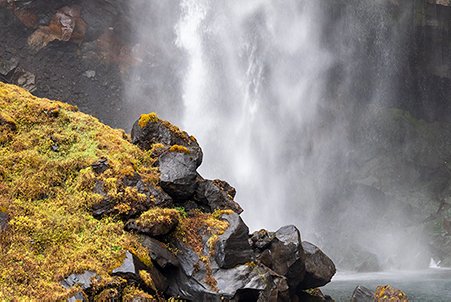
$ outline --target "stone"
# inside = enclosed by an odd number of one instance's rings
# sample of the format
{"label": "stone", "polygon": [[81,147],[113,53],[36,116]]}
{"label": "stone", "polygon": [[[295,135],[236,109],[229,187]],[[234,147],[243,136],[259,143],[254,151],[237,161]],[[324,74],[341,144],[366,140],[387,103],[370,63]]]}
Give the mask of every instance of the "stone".
{"label": "stone", "polygon": [[0,61],[0,74],[6,76],[17,68],[18,64],[18,60],[16,58],[12,58],[8,60],[4,60]]}
{"label": "stone", "polygon": [[305,261],[305,275],[303,280],[299,286],[299,288],[303,289],[307,289],[319,287],[323,286],[330,282],[330,281],[336,272],[335,266],[331,259],[326,255],[316,246],[308,242],[304,241],[302,244],[303,249],[306,256]]}
{"label": "stone", "polygon": [[351,302],[374,302],[374,293],[369,289],[363,286],[360,286],[360,285],[356,287],[353,293],[351,298]]}
{"label": "stone", "polygon": [[84,76],[90,79],[94,78],[96,76],[96,72],[93,70],[88,70],[84,72],[83,75]]}
{"label": "stone", "polygon": [[168,122],[160,119],[158,117],[155,113],[141,115],[140,119],[134,123],[131,133],[132,143],[138,145],[141,149],[150,150],[154,144],[161,144],[167,147],[173,147],[182,146],[186,148],[186,152],[194,163],[196,163],[196,169],[202,163],[203,155],[201,148],[195,139]]}
{"label": "stone", "polygon": [[148,237],[144,235],[140,237],[142,245],[146,248],[151,258],[159,267],[163,269],[171,267],[179,267],[179,262],[176,256],[167,248],[165,244],[153,238]]}
{"label": "stone", "polygon": [[159,157],[160,179],[160,185],[166,193],[176,200],[186,200],[193,196],[198,185],[196,181],[197,177],[197,174],[196,170],[198,166],[194,159],[188,154],[176,152],[168,152]]}
{"label": "stone", "polygon": [[91,166],[93,170],[96,174],[101,174],[107,170],[109,168],[108,159],[104,158],[102,158],[100,159],[91,165]]}
{"label": "stone", "polygon": [[[311,289],[304,291],[300,291],[297,295],[297,297],[298,301],[307,302],[331,302],[335,301],[329,296],[323,294],[320,289],[316,288],[313,289]],[[295,301],[297,300],[293,299],[291,299]]]}
{"label": "stone", "polygon": [[225,232],[221,235],[219,237],[215,246],[215,259],[220,268],[232,268],[238,265],[247,263],[253,260],[253,252],[249,243],[248,240],[249,229],[238,214],[228,214],[221,217],[229,222],[229,226]]}
{"label": "stone", "polygon": [[251,236],[250,241],[253,247],[262,250],[266,249],[271,243],[275,237],[275,236],[274,232],[269,232],[266,230],[262,229],[253,233]]}
{"label": "stone", "polygon": [[0,211],[0,232],[1,232],[5,231],[8,227],[8,224],[10,220],[10,216],[7,213]]}
{"label": "stone", "polygon": [[230,209],[239,214],[243,212],[243,210],[238,203],[236,203],[233,199],[236,193],[235,189],[226,182],[222,180],[208,180],[200,179],[198,182],[198,186],[195,194],[194,199],[199,203],[207,205],[211,211],[218,210]]}
{"label": "stone", "polygon": [[89,271],[85,271],[80,274],[72,274],[65,278],[61,283],[64,288],[69,289],[75,286],[79,286],[81,289],[81,291],[74,294],[66,300],[69,302],[84,301],[88,301],[85,299],[85,295],[84,291],[88,290],[91,286],[92,279],[97,276],[95,272]]}
{"label": "stone", "polygon": [[130,252],[126,251],[125,259],[120,266],[112,271],[112,274],[119,276],[127,280],[131,281],[137,281],[141,282],[140,271],[146,271],[150,276],[152,280],[155,287],[153,290],[156,291],[166,291],[168,284],[167,280],[156,268],[151,265],[147,266],[142,262],[134,255]]}
{"label": "stone", "polygon": [[36,89],[36,76],[32,73],[21,68],[16,68],[12,77],[12,83],[13,83],[31,92],[35,91]]}
{"label": "stone", "polygon": [[294,225],[289,225],[281,228],[275,232],[273,241],[271,242],[270,249],[272,257],[272,270],[286,278],[290,289],[294,290],[301,282],[304,278],[305,272],[305,255],[303,249],[299,230]]}

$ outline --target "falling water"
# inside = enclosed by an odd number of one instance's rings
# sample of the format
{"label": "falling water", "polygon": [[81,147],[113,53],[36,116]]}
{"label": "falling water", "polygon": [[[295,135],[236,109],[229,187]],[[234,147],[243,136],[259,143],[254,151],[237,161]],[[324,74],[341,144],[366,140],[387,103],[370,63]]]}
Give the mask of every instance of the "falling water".
{"label": "falling water", "polygon": [[[274,229],[287,224],[295,224],[301,229],[303,237],[319,244],[336,259],[348,252],[344,247],[356,242],[378,256],[379,260],[386,261],[396,253],[405,259],[404,265],[424,252],[420,228],[394,226],[390,221],[405,222],[401,211],[392,208],[379,220],[380,207],[390,207],[360,187],[365,183],[350,184],[357,174],[358,163],[371,159],[371,154],[380,152],[363,138],[372,136],[372,129],[379,127],[378,113],[382,108],[396,104],[405,59],[404,49],[409,42],[408,14],[412,3],[386,0],[345,1],[289,0],[185,0],[167,2],[134,0],[133,5],[137,12],[137,44],[147,50],[141,66],[135,71],[128,95],[136,112],[155,111],[196,136],[204,151],[204,162],[199,171],[204,177],[225,179],[238,189],[237,200],[245,210],[243,216],[251,229],[265,228]],[[164,13],[168,18],[158,17],[159,22],[151,21],[153,15]]]}

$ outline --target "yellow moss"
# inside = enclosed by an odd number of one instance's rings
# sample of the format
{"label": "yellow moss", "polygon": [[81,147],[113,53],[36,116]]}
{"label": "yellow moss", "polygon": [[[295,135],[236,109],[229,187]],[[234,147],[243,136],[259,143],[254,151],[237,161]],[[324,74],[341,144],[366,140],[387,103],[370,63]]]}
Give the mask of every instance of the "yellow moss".
{"label": "yellow moss", "polygon": [[149,273],[150,272],[148,272],[144,270],[140,270],[139,273],[140,276],[143,281],[147,286],[151,288],[155,291],[157,291],[157,289]]}
{"label": "yellow moss", "polygon": [[[158,182],[158,170],[152,166],[156,160],[125,139],[123,131],[110,128],[91,116],[78,112],[76,107],[62,103],[38,98],[18,87],[0,83],[0,108],[2,116],[14,121],[16,129],[14,135],[5,138],[0,128],[0,208],[11,217],[9,230],[0,234],[0,301],[47,301],[62,300],[74,291],[63,288],[60,283],[63,278],[73,273],[80,273],[86,270],[95,271],[102,281],[111,279],[110,272],[121,264],[126,248],[151,266],[151,261],[147,252],[132,235],[123,231],[123,222],[110,218],[94,219],[90,212],[90,207],[103,199],[102,195],[92,192],[96,183],[103,183],[106,193],[115,199],[119,211],[125,211],[134,203],[145,202],[145,196],[132,188],[124,188],[121,184],[122,178],[138,173],[144,181]],[[89,166],[100,158],[107,158],[109,168],[98,176]],[[53,145],[58,145],[58,152],[51,151]]]}
{"label": "yellow moss", "polygon": [[141,128],[143,128],[147,126],[149,122],[156,122],[160,120],[155,112],[152,112],[147,114],[142,114],[139,119],[138,124]]}
{"label": "yellow moss", "polygon": [[155,222],[164,223],[178,223],[180,214],[176,209],[162,208],[153,208],[141,214],[139,218],[135,222],[138,226],[145,227],[154,224]]}
{"label": "yellow moss", "polygon": [[127,286],[123,291],[122,301],[126,302],[141,301],[149,301],[147,302],[159,301],[156,299],[151,295],[144,292],[138,288],[133,286]]}
{"label": "yellow moss", "polygon": [[174,145],[170,147],[169,151],[172,152],[177,152],[181,153],[190,154],[190,150],[187,147],[179,145]]}

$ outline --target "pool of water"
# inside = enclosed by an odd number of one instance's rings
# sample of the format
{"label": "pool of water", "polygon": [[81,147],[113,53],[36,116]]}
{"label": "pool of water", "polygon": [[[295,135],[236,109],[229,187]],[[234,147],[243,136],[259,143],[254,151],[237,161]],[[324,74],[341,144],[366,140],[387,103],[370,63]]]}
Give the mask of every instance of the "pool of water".
{"label": "pool of water", "polygon": [[338,272],[329,284],[322,288],[323,293],[329,295],[338,302],[349,302],[352,294],[356,286],[362,285],[374,291],[378,285],[384,285],[389,284],[404,291],[408,295],[409,301],[422,302],[451,302],[451,269],[443,269],[437,268],[420,271],[400,271],[373,273],[358,273]]}

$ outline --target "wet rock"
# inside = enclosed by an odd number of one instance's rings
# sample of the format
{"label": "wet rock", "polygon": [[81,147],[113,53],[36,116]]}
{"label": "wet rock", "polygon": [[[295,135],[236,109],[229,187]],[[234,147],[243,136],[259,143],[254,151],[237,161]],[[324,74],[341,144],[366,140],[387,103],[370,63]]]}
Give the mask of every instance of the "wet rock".
{"label": "wet rock", "polygon": [[8,214],[4,212],[0,211],[0,232],[5,231],[7,229],[10,218]]}
{"label": "wet rock", "polygon": [[141,217],[137,219],[129,220],[125,226],[125,230],[130,231],[134,231],[154,237],[157,237],[165,235],[173,231],[179,222],[176,216],[166,215],[156,220],[145,219],[141,218]]}
{"label": "wet rock", "polygon": [[249,244],[248,239],[249,229],[238,214],[228,214],[221,217],[229,222],[229,228],[221,235],[220,235],[215,247],[215,259],[220,268],[231,268],[240,264],[244,264],[253,260],[253,252]]}
{"label": "wet rock", "polygon": [[197,177],[197,173],[196,170],[198,166],[194,159],[188,154],[176,152],[168,152],[159,157],[160,171],[160,185],[163,189],[166,192],[173,198],[177,200],[186,200],[193,196],[198,185],[196,181]]}
{"label": "wet rock", "polygon": [[303,279],[305,274],[305,255],[303,249],[299,230],[293,225],[281,227],[274,235],[275,237],[271,244],[270,249],[272,257],[272,269],[279,274],[286,277],[290,288],[294,290],[299,285]]}
{"label": "wet rock", "polygon": [[354,291],[351,298],[351,302],[373,302],[374,300],[374,293],[369,289],[363,286],[357,286]]}
{"label": "wet rock", "polygon": [[102,158],[100,159],[91,165],[91,166],[93,170],[96,174],[100,174],[104,172],[109,168],[108,159],[104,158]]}
{"label": "wet rock", "polygon": [[219,209],[230,209],[239,214],[243,211],[239,204],[234,201],[233,199],[236,193],[235,189],[226,182],[221,180],[207,180],[201,179],[198,183],[198,187],[195,193],[194,199],[198,202],[206,205],[213,211]]}
{"label": "wet rock", "polygon": [[154,144],[161,144],[168,147],[173,147],[181,146],[186,147],[188,152],[184,153],[189,155],[194,163],[196,163],[196,168],[199,167],[202,162],[203,154],[199,145],[195,139],[187,134],[186,132],[182,131],[175,126],[166,121],[159,119],[155,113],[151,113],[142,115],[139,120],[134,123],[131,133],[132,142],[145,150],[150,150]]}
{"label": "wet rock", "polygon": [[173,253],[169,251],[165,244],[155,239],[151,238],[147,236],[141,236],[141,242],[143,246],[147,249],[151,259],[163,269],[170,267],[179,267],[179,262],[177,258]]}
{"label": "wet rock", "polygon": [[253,247],[259,249],[259,250],[263,250],[267,248],[273,240],[275,236],[274,232],[270,232],[266,230],[262,229],[262,230],[254,232],[251,236],[250,241]]}
{"label": "wet rock", "polygon": [[384,285],[386,286],[378,286],[376,289],[375,295],[375,299],[379,302],[408,302],[408,300],[407,296],[404,292],[389,285]]}
{"label": "wet rock", "polygon": [[166,291],[168,284],[167,279],[155,268],[151,265],[147,266],[142,262],[138,258],[128,251],[126,251],[126,256],[121,266],[113,270],[112,274],[117,275],[131,282],[137,282],[141,283],[140,271],[144,271],[149,273],[155,287],[153,290],[158,291]]}
{"label": "wet rock", "polygon": [[326,255],[316,246],[308,242],[304,241],[302,244],[303,249],[306,256],[305,261],[305,275],[303,280],[299,286],[299,288],[304,289],[314,288],[323,286],[330,282],[331,279],[336,272],[335,266],[331,259]]}
{"label": "wet rock", "polygon": [[87,301],[85,291],[91,287],[91,283],[93,279],[97,276],[95,272],[90,271],[86,271],[80,274],[72,274],[70,275],[62,281],[61,280],[61,285],[65,288],[69,289],[75,286],[79,287],[83,290],[66,299],[68,302]]}

